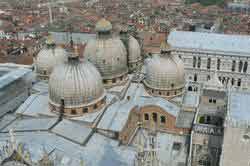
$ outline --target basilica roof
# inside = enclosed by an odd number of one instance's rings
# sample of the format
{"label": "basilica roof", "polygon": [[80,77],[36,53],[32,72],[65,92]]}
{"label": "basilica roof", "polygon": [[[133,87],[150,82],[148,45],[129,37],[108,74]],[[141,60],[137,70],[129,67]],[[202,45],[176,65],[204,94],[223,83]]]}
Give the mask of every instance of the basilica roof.
{"label": "basilica roof", "polygon": [[144,83],[149,87],[150,87],[154,89],[166,90],[170,90],[174,88],[179,88],[184,87],[185,82],[184,75],[184,66],[182,62],[179,58],[172,55],[153,55],[153,57],[151,58],[146,59],[145,66],[146,70],[146,74]]}
{"label": "basilica roof", "polygon": [[63,98],[65,103],[65,108],[72,108],[85,106],[100,100],[105,97],[105,93],[101,76],[97,69],[90,62],[86,61],[81,62],[78,57],[70,57],[67,62],[60,65],[55,68],[52,73],[49,82],[49,94],[50,102],[59,107]]}

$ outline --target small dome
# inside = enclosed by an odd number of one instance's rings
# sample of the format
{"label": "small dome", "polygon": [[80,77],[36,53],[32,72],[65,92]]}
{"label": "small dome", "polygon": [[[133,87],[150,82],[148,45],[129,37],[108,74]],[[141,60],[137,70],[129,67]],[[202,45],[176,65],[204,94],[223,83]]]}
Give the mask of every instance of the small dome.
{"label": "small dome", "polygon": [[181,60],[177,57],[172,55],[155,55],[151,58],[146,59],[146,65],[145,63],[146,73],[144,83],[146,87],[152,90],[153,96],[155,92],[160,96],[175,96],[181,94],[183,90],[185,85],[184,70],[184,65]]}
{"label": "small dome", "polygon": [[81,62],[79,61],[78,57],[70,57],[68,62],[56,67],[52,73],[49,82],[49,99],[52,106],[52,112],[54,108],[57,112],[62,103],[62,98],[64,101],[64,109],[65,114],[76,115],[80,115],[86,112],[94,111],[96,109],[102,104],[105,97],[105,91],[103,87],[101,76],[96,68],[92,64],[87,61]]}
{"label": "small dome", "polygon": [[54,67],[67,61],[67,57],[66,52],[63,48],[50,44],[52,45],[49,45],[47,44],[38,54],[35,58],[35,62],[36,72],[39,79],[48,80],[49,76],[51,73]]}
{"label": "small dome", "polygon": [[103,18],[96,23],[96,27],[95,28],[96,32],[107,32],[112,30],[112,25],[109,21],[104,18]]}
{"label": "small dome", "polygon": [[128,56],[129,60],[129,63],[132,63],[137,62],[142,60],[141,54],[141,50],[140,46],[138,42],[134,37],[130,35],[129,38],[129,46],[128,44],[129,58]]}
{"label": "small dome", "polygon": [[98,38],[94,40],[89,41],[85,47],[84,56],[87,59],[95,65],[101,74],[103,78],[104,82],[106,86],[111,86],[119,84],[124,82],[127,78],[128,69],[127,62],[127,54],[125,46],[119,38],[110,37],[108,38]]}

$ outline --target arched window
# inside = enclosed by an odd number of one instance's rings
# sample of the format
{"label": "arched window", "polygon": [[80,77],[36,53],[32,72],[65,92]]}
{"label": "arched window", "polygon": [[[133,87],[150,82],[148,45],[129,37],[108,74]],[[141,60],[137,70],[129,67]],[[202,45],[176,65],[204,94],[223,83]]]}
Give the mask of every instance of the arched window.
{"label": "arched window", "polygon": [[232,78],[231,81],[231,85],[234,85],[234,78]]}
{"label": "arched window", "polygon": [[210,75],[207,75],[207,81],[211,80],[210,79]]}
{"label": "arched window", "polygon": [[236,61],[234,59],[232,62],[232,71],[235,71]]}
{"label": "arched window", "polygon": [[152,116],[153,121],[156,122],[157,122],[157,113],[153,113]]}
{"label": "arched window", "polygon": [[237,86],[240,87],[241,85],[241,79],[238,79]]}
{"label": "arched window", "polygon": [[149,120],[149,116],[146,112],[144,115],[144,120]]}
{"label": "arched window", "polygon": [[166,123],[166,117],[165,116],[161,116],[160,119],[161,119],[161,123]]}
{"label": "arched window", "polygon": [[220,70],[221,60],[219,59],[217,59],[217,70]]}
{"label": "arched window", "polygon": [[244,63],[243,72],[246,73],[247,72],[248,62],[246,62]]}
{"label": "arched window", "polygon": [[241,72],[243,67],[243,62],[241,61],[240,60],[239,65],[238,71]]}
{"label": "arched window", "polygon": [[196,66],[196,61],[197,61],[195,56],[193,56],[193,68],[197,67]]}
{"label": "arched window", "polygon": [[192,86],[189,86],[188,89],[188,91],[192,91]]}
{"label": "arched window", "polygon": [[207,61],[207,69],[210,69],[211,67],[211,58],[208,58]]}
{"label": "arched window", "polygon": [[194,82],[197,82],[197,74],[194,74]]}
{"label": "arched window", "polygon": [[198,68],[202,67],[201,66],[201,59],[202,58],[198,57]]}

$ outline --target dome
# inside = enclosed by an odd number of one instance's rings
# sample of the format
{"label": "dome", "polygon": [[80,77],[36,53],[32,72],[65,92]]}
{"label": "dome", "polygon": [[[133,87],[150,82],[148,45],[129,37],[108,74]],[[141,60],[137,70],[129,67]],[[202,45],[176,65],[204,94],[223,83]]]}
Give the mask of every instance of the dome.
{"label": "dome", "polygon": [[103,18],[96,23],[96,27],[95,28],[96,32],[107,32],[112,30],[112,25],[109,21],[104,18]]}
{"label": "dome", "polygon": [[64,103],[64,113],[68,115],[81,115],[87,112],[92,112],[100,108],[104,104],[105,100],[105,91],[103,87],[101,76],[97,69],[90,62],[86,61],[80,62],[78,57],[73,57],[75,58],[70,59],[65,63],[56,67],[53,71],[50,78],[49,83],[49,100],[52,111],[59,111],[63,99]]}
{"label": "dome", "polygon": [[151,58],[146,59],[145,65],[146,73],[144,83],[146,87],[153,95],[160,96],[172,97],[175,96],[182,94],[185,85],[184,70],[184,65],[179,57],[178,57],[171,55],[155,55]]}
{"label": "dome", "polygon": [[35,63],[36,71],[38,78],[44,80],[44,79],[47,80],[53,69],[53,68],[59,64],[64,63],[67,59],[66,52],[63,48],[56,46],[52,44],[50,45],[47,43],[45,47],[41,50],[35,58]]}
{"label": "dome", "polygon": [[126,49],[122,41],[117,37],[112,37],[112,35],[108,33],[101,33],[103,34],[98,34],[96,39],[92,40],[89,41],[85,47],[84,56],[87,59],[97,67],[103,78],[103,81],[106,87],[117,85],[125,82],[127,79],[128,68],[127,63],[127,54]]}
{"label": "dome", "polygon": [[[136,63],[141,62],[142,59],[141,54],[141,50],[140,46],[138,42],[134,37],[130,35],[129,37],[128,48],[128,52],[129,54],[128,59],[129,59],[128,61],[130,65],[132,65],[131,67],[134,67],[140,65]],[[135,63],[135,66],[132,66],[134,65]]]}

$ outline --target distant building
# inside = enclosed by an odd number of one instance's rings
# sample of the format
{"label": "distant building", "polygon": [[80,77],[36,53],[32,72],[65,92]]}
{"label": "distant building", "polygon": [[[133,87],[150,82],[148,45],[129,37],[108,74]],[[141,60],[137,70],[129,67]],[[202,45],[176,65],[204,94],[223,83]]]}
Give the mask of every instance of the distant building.
{"label": "distant building", "polygon": [[249,36],[233,35],[194,32],[174,31],[169,34],[168,41],[173,48],[172,54],[176,55],[182,58],[185,66],[186,74],[186,79],[190,81],[203,83],[209,81],[214,71],[217,71],[219,79],[225,87],[234,87],[244,89],[250,88],[250,67],[249,69],[250,59],[249,57],[250,51],[249,47],[250,43]]}

